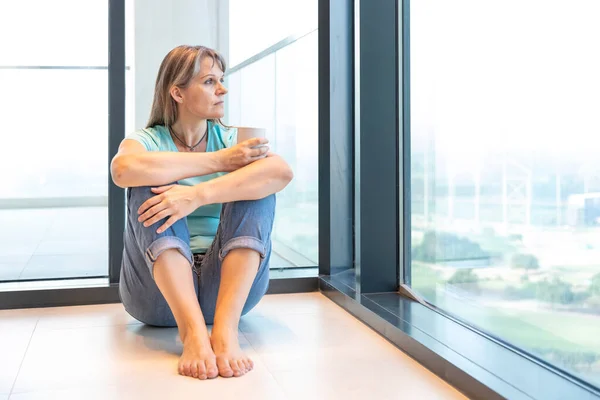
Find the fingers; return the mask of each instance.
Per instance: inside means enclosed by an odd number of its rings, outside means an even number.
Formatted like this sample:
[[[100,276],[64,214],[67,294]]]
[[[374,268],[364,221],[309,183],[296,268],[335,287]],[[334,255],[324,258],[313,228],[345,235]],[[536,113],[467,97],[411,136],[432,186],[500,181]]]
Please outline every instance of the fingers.
[[[153,224],[148,222],[149,219],[154,216],[158,213],[168,208],[168,204],[164,201],[161,201],[161,202],[153,206],[146,211],[142,214],[140,216],[137,221],[144,223],[145,228]]]
[[[177,221],[181,218],[180,217],[176,215],[172,215],[157,231],[157,233],[161,233],[163,232],[170,227]]]
[[[173,211],[169,209],[165,209],[157,213],[144,223],[144,226],[147,227],[151,226],[157,222],[163,219],[172,213]]]
[[[150,208],[158,204],[162,201],[162,197],[160,196],[153,196],[153,197],[149,199],[140,206],[138,210],[138,214],[142,214]]]
[[[264,146],[260,147],[253,149],[250,150],[250,155],[252,158],[256,157],[260,157],[264,155],[269,151],[269,147],[267,146]]]
[[[152,192],[159,194],[163,193],[168,190],[174,187],[176,185],[166,185],[168,186],[164,186],[156,188],[151,188]]]
[[[243,145],[249,147],[253,147],[261,145],[264,145],[269,143],[269,140],[266,138],[252,138],[242,142]]]

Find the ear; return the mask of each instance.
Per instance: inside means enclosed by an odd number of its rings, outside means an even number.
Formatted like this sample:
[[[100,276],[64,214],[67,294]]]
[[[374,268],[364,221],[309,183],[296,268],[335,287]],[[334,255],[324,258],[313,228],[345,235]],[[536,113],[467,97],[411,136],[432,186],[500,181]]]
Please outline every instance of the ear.
[[[172,86],[170,90],[170,94],[171,96],[176,102],[181,103],[183,102],[183,96],[180,88],[176,86]]]

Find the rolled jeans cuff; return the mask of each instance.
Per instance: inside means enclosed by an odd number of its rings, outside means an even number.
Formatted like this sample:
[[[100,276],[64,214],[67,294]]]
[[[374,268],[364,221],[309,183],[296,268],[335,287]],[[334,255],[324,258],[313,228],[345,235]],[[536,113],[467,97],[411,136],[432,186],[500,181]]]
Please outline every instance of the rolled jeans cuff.
[[[264,243],[260,240],[254,237],[250,236],[239,236],[231,239],[221,247],[219,254],[219,260],[222,261],[230,251],[235,249],[244,248],[251,249],[257,251],[260,255],[261,259],[264,259],[266,256],[266,247]]]
[[[157,239],[149,245],[145,253],[148,264],[152,278],[154,279],[153,268],[157,259],[165,250],[174,249],[178,250],[188,261],[192,267],[194,266],[192,253],[188,244],[181,239],[175,236],[164,236]]]

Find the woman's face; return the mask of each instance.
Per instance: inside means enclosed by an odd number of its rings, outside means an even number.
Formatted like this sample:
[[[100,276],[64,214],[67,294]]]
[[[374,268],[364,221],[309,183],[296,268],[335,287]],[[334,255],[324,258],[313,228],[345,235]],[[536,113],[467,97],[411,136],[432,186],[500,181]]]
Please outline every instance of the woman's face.
[[[223,72],[217,62],[210,57],[205,57],[200,64],[200,71],[192,80],[187,88],[179,88],[180,96],[179,107],[185,109],[189,113],[201,119],[219,119],[224,117],[224,97],[228,90],[223,85]]]

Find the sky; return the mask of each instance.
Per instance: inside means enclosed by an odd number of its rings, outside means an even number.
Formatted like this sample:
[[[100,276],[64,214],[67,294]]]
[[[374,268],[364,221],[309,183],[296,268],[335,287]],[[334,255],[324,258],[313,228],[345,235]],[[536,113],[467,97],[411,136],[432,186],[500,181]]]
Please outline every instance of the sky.
[[[470,158],[478,154],[484,157],[488,152],[540,152],[550,157],[579,157],[588,159],[595,155],[600,141],[600,50],[600,2],[595,0],[572,0],[568,2],[552,0],[454,1],[425,0],[411,3],[411,66],[412,132],[414,146],[424,146],[423,141],[428,133],[434,137],[434,152],[452,158],[457,168],[471,164]]]

